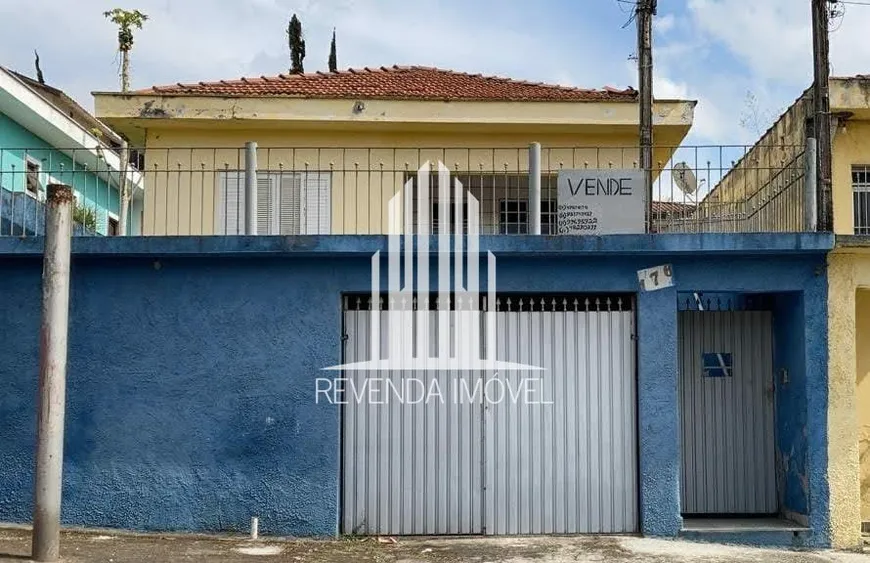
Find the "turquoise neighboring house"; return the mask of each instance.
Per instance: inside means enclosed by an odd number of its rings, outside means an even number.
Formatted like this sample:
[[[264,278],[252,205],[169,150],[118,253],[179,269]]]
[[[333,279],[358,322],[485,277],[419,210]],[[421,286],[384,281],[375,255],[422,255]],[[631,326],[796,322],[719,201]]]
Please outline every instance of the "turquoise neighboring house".
[[[41,235],[44,227],[44,203],[47,185],[54,183],[71,185],[76,195],[76,234],[91,234],[108,236],[121,234],[121,181],[126,178],[130,195],[126,224],[126,235],[140,235],[144,194],[142,177],[133,165],[123,166],[120,157],[122,138],[95,118],[62,91],[0,66],[0,235]]]

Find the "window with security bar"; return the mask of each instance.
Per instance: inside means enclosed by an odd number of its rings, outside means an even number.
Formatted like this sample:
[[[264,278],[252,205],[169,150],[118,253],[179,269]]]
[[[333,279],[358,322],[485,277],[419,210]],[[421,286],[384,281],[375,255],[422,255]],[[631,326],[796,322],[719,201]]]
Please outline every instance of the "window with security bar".
[[[445,225],[444,221],[440,220],[441,207],[436,199],[433,203],[430,215],[430,230],[432,234],[436,234],[441,233]],[[468,226],[468,203],[462,205],[461,214],[461,219],[463,232],[467,232]],[[457,221],[456,212],[456,205],[452,202],[448,205],[450,221],[449,225],[451,229],[455,227]]]
[[[870,165],[852,166],[853,205],[854,235],[870,235]]]
[[[37,199],[43,199],[42,194],[44,190],[40,180],[41,170],[41,166],[39,162],[28,157],[26,160],[26,193],[31,196]]]
[[[328,172],[308,172],[302,173],[280,172],[259,172],[257,176],[257,235],[330,234],[331,224],[331,178]],[[217,207],[217,218],[218,234],[240,235],[245,233],[245,190],[244,173],[239,170],[219,173],[219,201]]]
[[[528,207],[529,191],[528,174],[472,173],[463,172],[451,172],[449,198],[451,198],[451,226],[455,220],[455,206],[452,201],[455,191],[455,181],[459,182],[463,189],[463,225],[468,226],[468,195],[473,196],[478,201],[479,229],[481,234],[527,234],[530,229]],[[546,174],[542,176],[541,215],[542,234],[556,234],[557,227],[556,216],[556,175]],[[432,174],[429,180],[429,192],[428,203],[432,234],[439,233],[439,187],[437,174]],[[420,198],[418,194],[414,199],[414,224],[416,233],[421,214],[419,208]],[[416,190],[417,177],[413,174],[408,174],[404,180],[411,183],[412,189]]]
[[[530,221],[528,211],[528,200],[502,200],[500,204],[499,223],[499,234],[525,234],[529,233]],[[556,221],[555,212],[556,206],[554,201],[541,200],[541,234],[551,234],[555,233]]]

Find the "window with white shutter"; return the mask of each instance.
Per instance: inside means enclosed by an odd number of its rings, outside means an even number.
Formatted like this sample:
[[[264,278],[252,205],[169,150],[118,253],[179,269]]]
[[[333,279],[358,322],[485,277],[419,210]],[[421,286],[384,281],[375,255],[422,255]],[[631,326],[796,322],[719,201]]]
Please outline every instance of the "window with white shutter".
[[[220,173],[218,183],[219,191],[218,196],[219,202],[216,229],[216,234],[231,235],[237,235],[244,234],[244,209],[245,203],[243,173],[236,171]]]
[[[330,234],[331,183],[329,174],[324,172],[294,173],[280,173],[260,172],[257,179],[257,232],[262,235]],[[235,235],[244,234],[245,220],[244,173],[237,171],[220,173],[219,186],[218,224],[216,230],[218,234]]]
[[[274,176],[264,173],[259,173],[257,179],[257,234],[262,235],[267,235],[277,233],[278,214],[274,204],[277,200],[276,194],[277,180]]]
[[[280,180],[280,217],[279,234],[284,235],[293,235],[300,234],[301,218],[301,179],[300,174],[291,173],[289,174],[282,174]]]
[[[331,229],[330,219],[331,213],[330,174],[323,172],[310,172],[302,174],[303,196],[303,208],[302,215],[304,219],[305,234],[329,234]]]

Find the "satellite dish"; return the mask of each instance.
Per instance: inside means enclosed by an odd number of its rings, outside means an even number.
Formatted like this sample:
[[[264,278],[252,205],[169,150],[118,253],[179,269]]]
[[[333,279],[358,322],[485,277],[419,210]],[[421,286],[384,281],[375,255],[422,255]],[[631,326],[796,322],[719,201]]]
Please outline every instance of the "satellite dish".
[[[673,178],[679,188],[683,193],[691,195],[697,191],[698,187],[696,176],[690,167],[685,162],[681,162],[674,165],[673,170]]]

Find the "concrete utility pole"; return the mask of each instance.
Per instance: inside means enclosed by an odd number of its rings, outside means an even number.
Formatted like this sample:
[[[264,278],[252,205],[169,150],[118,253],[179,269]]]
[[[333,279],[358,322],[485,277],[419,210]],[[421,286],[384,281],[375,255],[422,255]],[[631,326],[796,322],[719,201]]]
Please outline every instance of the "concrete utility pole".
[[[69,186],[53,184],[48,186],[45,225],[45,241],[42,286],[42,317],[40,333],[39,405],[37,431],[35,484],[32,541],[32,556],[36,561],[49,562],[59,561],[61,490],[62,478],[69,299],[73,193]]]
[[[836,4],[838,0],[812,0],[812,19],[814,58],[814,132],[817,140],[818,154],[817,177],[818,187],[817,191],[818,227],[821,231],[833,231],[833,226],[832,177],[831,178],[832,162],[831,120],[829,91],[830,65],[829,56],[829,9],[832,4]]]
[[[637,0],[636,14],[638,33],[639,96],[640,100],[640,167],[644,173],[644,182],[646,198],[646,216],[647,230],[652,224],[652,211],[653,191],[652,187],[653,147],[653,65],[652,42],[652,19],[657,11],[657,0]]]

